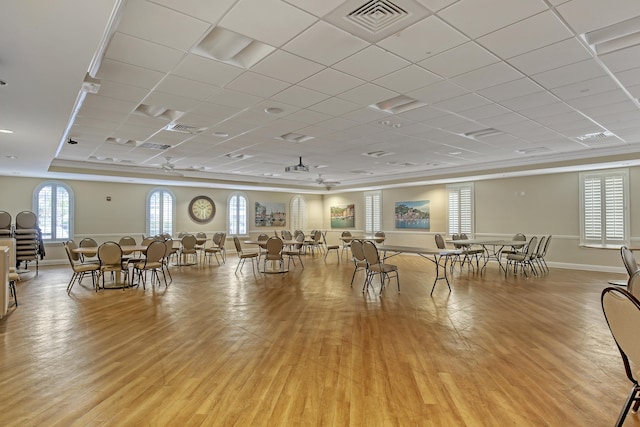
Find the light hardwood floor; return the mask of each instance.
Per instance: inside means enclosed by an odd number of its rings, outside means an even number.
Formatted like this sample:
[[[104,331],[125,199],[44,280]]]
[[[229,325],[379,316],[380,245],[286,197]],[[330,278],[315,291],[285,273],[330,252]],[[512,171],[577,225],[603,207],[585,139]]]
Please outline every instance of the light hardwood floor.
[[[482,275],[456,270],[450,294],[442,282],[429,297],[435,266],[416,256],[397,256],[392,261],[399,266],[402,291],[399,295],[393,282],[380,297],[374,292],[363,293],[359,284],[349,287],[353,264],[336,262],[332,253],[326,265],[320,256],[304,256],[305,269],[293,268],[287,275],[254,276],[248,264],[242,273],[234,276],[237,259],[231,253],[225,266],[173,268],[173,283],[166,287],[93,292],[88,278],[68,296],[64,289],[72,271],[67,267],[41,267],[38,278],[30,272],[18,286],[19,307],[0,322],[0,426],[100,426],[113,425],[294,426],[301,425],[350,426],[613,426],[630,386],[600,308],[600,293],[609,278],[624,278],[620,275],[555,269],[547,276],[528,279],[500,274],[494,264]],[[639,415],[630,414],[625,425],[640,426]]]

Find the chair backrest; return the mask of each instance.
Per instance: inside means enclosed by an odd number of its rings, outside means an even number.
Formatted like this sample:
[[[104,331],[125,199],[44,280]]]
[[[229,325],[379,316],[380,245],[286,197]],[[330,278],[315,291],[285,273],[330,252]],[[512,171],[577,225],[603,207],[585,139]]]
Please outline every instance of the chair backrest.
[[[516,233],[512,238],[513,241],[519,241],[526,242],[526,236],[522,233]],[[514,244],[513,249],[520,249],[524,247],[524,243],[521,245],[515,245]]]
[[[610,330],[621,354],[627,376],[632,382],[636,382],[633,375],[632,365],[635,370],[640,364],[640,342],[637,331],[640,324],[640,303],[632,294],[625,290],[620,288],[608,287],[603,290],[601,296],[601,301],[603,312]]]
[[[627,282],[627,291],[629,292],[637,298],[640,298],[640,270],[638,270],[630,276]]]
[[[320,242],[322,238],[322,234],[320,230],[315,230],[313,234],[313,238],[316,243],[318,243]]]
[[[226,233],[222,232],[220,234],[220,238],[218,243],[218,247],[223,248],[225,244],[226,240]]]
[[[526,252],[526,259],[531,259],[535,254],[537,248],[537,244],[538,238],[534,235],[529,241]]]
[[[94,239],[90,238],[85,238],[80,241],[79,246],[82,248],[89,248],[98,247],[98,245],[96,241]]]
[[[197,240],[195,236],[190,234],[186,234],[181,240],[183,250],[187,250],[194,249],[196,244]]]
[[[287,230],[283,230],[281,234],[282,234],[282,238],[285,240],[292,240],[292,236],[291,232]]]
[[[376,237],[375,242],[377,243],[383,243],[386,237],[385,233],[382,231],[377,231],[376,233],[375,231],[374,237]]]
[[[122,246],[133,246],[137,245],[137,243],[135,239],[133,237],[129,236],[125,236],[121,238],[118,243]]]
[[[164,241],[165,245],[165,252],[164,256],[168,261],[168,259],[171,255],[173,251],[173,239],[171,238],[169,238]]]
[[[207,237],[205,232],[197,232],[196,234],[196,238],[198,239],[202,239],[202,238],[206,239]]]
[[[151,242],[155,241],[155,238],[151,237],[146,237],[142,240],[141,245],[144,246],[148,246]]]
[[[74,249],[77,249],[77,245],[74,240],[70,240],[68,241],[63,243],[65,249],[69,258],[70,262],[74,263],[78,262],[82,259],[81,258],[79,253],[73,252]]]
[[[274,236],[269,238],[268,239],[266,243],[267,256],[272,255],[277,255],[281,253],[283,248],[283,241],[279,238]]]
[[[214,246],[219,246],[220,240],[222,236],[222,233],[218,232],[214,233],[212,240]]]
[[[11,222],[12,218],[10,214],[8,212],[4,211],[0,211],[0,229],[7,229],[7,230],[11,228]]]
[[[621,246],[621,255],[623,263],[627,271],[629,276],[633,275],[639,268],[632,252],[627,246]]]
[[[435,240],[436,246],[438,249],[446,249],[446,246],[443,238],[440,234],[436,234],[435,236]]]
[[[37,222],[37,218],[35,214],[30,211],[22,211],[16,215],[16,225],[15,223],[17,229],[32,229],[36,228]]]
[[[171,234],[167,233],[162,234],[163,238],[164,236],[165,241],[171,239],[172,239],[172,238]]]
[[[237,235],[234,235],[233,238],[233,239],[237,254],[240,255],[243,253],[241,244],[239,239]]]
[[[148,245],[146,253],[146,262],[148,263],[161,261],[165,255],[167,246],[164,241],[153,241]]]
[[[552,235],[548,235],[546,241],[545,246],[543,250],[542,254],[543,258],[546,254],[550,244],[551,238],[552,240]]]
[[[269,239],[270,238],[267,234],[263,233],[260,233],[257,239],[259,241],[265,241]]]
[[[543,235],[540,239],[535,252],[535,256],[538,257],[542,257],[543,252],[546,245],[547,236],[545,235]]]
[[[454,241],[460,240],[461,238],[459,234],[452,234],[451,236]],[[464,245],[456,244],[454,242],[454,248],[459,249],[461,249],[463,246]]]
[[[97,252],[99,260],[101,265],[107,265],[112,266],[117,265],[121,265],[122,261],[122,250],[119,244],[113,241],[109,241],[104,243],[99,246]]]
[[[303,233],[301,230],[295,230],[293,234],[294,239],[296,237],[297,237],[298,234]]]
[[[352,236],[351,232],[347,231],[343,231],[341,234],[341,237],[350,237]]]
[[[305,238],[304,234],[299,234],[295,239],[297,243],[295,245],[295,249],[299,250],[303,245]]]
[[[359,239],[356,239],[351,242],[351,248],[352,254],[355,260],[358,261],[364,261],[365,257],[363,247],[363,241]]]
[[[364,241],[362,245],[363,247],[364,256],[369,266],[376,265],[380,263],[379,256],[377,248],[373,242],[369,241]]]

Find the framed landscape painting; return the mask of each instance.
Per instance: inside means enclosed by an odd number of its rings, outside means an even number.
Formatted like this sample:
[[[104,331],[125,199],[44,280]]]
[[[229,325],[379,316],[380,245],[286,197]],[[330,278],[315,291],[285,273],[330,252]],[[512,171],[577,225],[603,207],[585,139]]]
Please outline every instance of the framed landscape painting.
[[[255,227],[282,227],[286,225],[286,207],[284,203],[255,202]]]
[[[430,200],[423,200],[421,201],[411,201],[395,202],[395,227],[403,229],[430,229]]]
[[[355,205],[353,204],[345,205],[331,206],[331,228],[354,228],[355,224]]]

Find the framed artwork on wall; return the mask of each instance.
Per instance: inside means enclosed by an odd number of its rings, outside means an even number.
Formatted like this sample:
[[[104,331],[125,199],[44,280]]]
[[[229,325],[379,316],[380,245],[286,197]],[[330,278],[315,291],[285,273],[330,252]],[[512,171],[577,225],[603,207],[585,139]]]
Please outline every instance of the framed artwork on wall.
[[[355,228],[355,204],[350,204],[346,205],[331,206],[331,228]]]
[[[420,201],[404,201],[395,203],[395,227],[403,229],[430,229],[430,200],[422,200]]]
[[[284,227],[286,224],[286,205],[283,203],[259,202],[255,202],[255,227]]]

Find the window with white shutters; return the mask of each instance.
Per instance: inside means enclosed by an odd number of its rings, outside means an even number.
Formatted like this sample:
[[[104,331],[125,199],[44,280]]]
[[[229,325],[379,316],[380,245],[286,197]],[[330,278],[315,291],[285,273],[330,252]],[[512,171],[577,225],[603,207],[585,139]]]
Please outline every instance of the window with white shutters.
[[[152,236],[164,234],[173,234],[175,221],[175,197],[169,190],[161,188],[154,189],[148,194],[146,210],[147,216],[147,224],[146,231],[147,235]]]
[[[290,230],[306,230],[306,203],[304,198],[300,195],[296,195],[291,199],[290,214]]]
[[[374,233],[382,230],[382,220],[381,216],[382,208],[381,191],[374,191],[372,192],[365,192],[364,196],[365,214],[365,233]]]
[[[39,185],[34,191],[33,210],[38,220],[38,224],[41,230],[43,240],[50,242],[68,240],[73,238],[73,211],[74,207],[73,198],[73,194],[70,187],[60,182],[53,181],[49,181]]]
[[[580,174],[581,194],[581,245],[628,245],[629,239],[629,220],[627,212],[628,198],[628,170],[612,170],[603,172],[585,172]]]
[[[228,197],[227,210],[227,229],[229,235],[234,235],[247,236],[247,225],[248,221],[247,217],[248,213],[247,208],[247,199],[245,195],[241,193],[233,193]]]
[[[473,198],[473,183],[466,184],[447,185],[448,203],[448,235],[464,233],[471,237],[473,234],[473,219],[474,215]]]

